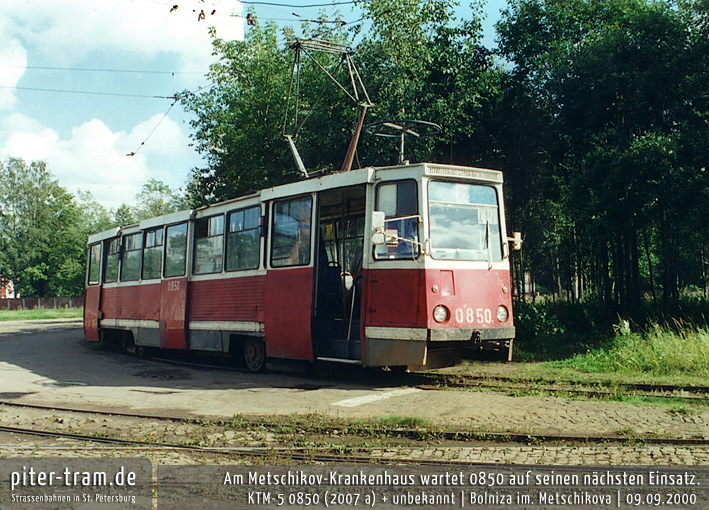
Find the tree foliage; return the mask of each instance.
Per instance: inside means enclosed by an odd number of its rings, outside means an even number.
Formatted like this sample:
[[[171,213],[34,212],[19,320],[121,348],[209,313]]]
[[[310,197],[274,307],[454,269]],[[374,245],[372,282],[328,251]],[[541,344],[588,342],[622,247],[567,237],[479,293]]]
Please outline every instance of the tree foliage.
[[[541,184],[534,187],[547,192],[529,197],[522,210],[533,208],[531,201],[548,197],[559,207],[548,209],[545,232],[560,228],[561,235],[549,245],[528,243],[532,257],[552,270],[536,271],[549,287],[567,291],[575,298],[591,292],[630,311],[638,307],[642,293],[662,294],[667,304],[691,278],[693,270],[681,262],[684,253],[700,252],[692,233],[706,230],[699,216],[707,204],[705,190],[706,153],[693,149],[697,137],[707,139],[706,39],[706,11],[701,2],[668,2],[640,0],[571,0],[563,3],[550,0],[512,0],[498,27],[501,53],[512,62],[511,77],[546,125],[547,140],[538,137],[538,148],[550,155],[540,162],[529,147],[531,166],[516,169],[531,183],[553,182],[551,189]]]
[[[133,207],[123,205],[114,211],[110,211],[96,201],[89,192],[78,192],[76,197],[67,192],[53,177],[42,160],[28,163],[20,159],[11,158],[4,162],[0,161],[0,281],[11,282],[16,293],[25,297],[79,296],[83,293],[86,264],[86,244],[88,236],[115,226],[129,224],[139,220],[177,211],[186,207],[186,197],[157,179],[150,179],[136,196],[137,205]]]
[[[12,282],[15,291],[27,296],[80,295],[83,290],[85,247],[87,233],[81,220],[80,211],[73,197],[54,180],[43,162],[26,163],[19,159],[11,158],[5,162],[0,162],[0,278]]]
[[[151,178],[142,187],[142,191],[135,196],[136,206],[131,210],[134,221],[138,221],[179,211],[188,208],[187,198],[178,190],[174,190],[167,184],[155,178]]]
[[[524,274],[553,292],[577,299],[593,296],[631,311],[639,306],[642,295],[663,296],[666,306],[690,283],[706,289],[709,278],[709,251],[703,245],[707,227],[701,216],[708,200],[706,169],[708,149],[709,8],[703,0],[511,0],[498,25],[498,48],[494,53],[481,46],[480,6],[475,3],[469,19],[455,20],[453,0],[373,0],[362,5],[367,30],[348,32],[346,28],[324,24],[304,25],[302,37],[323,37],[351,45],[373,104],[369,121],[406,118],[433,121],[443,126],[444,136],[407,142],[407,158],[496,167],[506,172],[509,224],[525,233],[525,250],[515,261],[517,291],[522,296]],[[292,28],[279,33],[274,24],[252,26],[244,42],[213,41],[220,62],[212,68],[213,87],[200,94],[185,97],[184,106],[198,116],[194,126],[199,149],[209,156],[209,166],[198,170],[191,196],[198,202],[227,198],[297,176],[280,129],[290,84]],[[299,101],[308,120],[296,134],[308,168],[338,168],[357,111],[317,68],[303,64],[297,68],[309,87],[300,90]],[[359,145],[358,162],[361,166],[395,163],[399,144],[365,134]],[[323,67],[337,63],[323,58]]]
[[[208,167],[195,170],[196,176],[189,191],[195,202],[202,203],[217,199],[225,199],[283,181],[292,169],[279,127],[283,119],[288,80],[287,71],[289,64],[286,51],[279,48],[277,27],[273,22],[258,25],[249,31],[244,41],[226,41],[214,38],[214,53],[220,60],[212,66],[208,76],[214,85],[201,93],[184,95],[182,103],[185,108],[196,115],[194,136],[197,150],[206,155]]]
[[[295,32],[289,28],[279,32],[275,24],[265,23],[250,28],[244,41],[214,40],[214,53],[220,58],[208,75],[214,85],[201,93],[183,95],[183,106],[197,117],[193,124],[197,149],[207,156],[208,167],[195,170],[195,183],[190,189],[190,198],[197,204],[231,197],[296,178],[298,173],[283,135],[288,106],[298,102],[301,117],[293,130],[286,124],[286,131],[296,136],[300,153],[308,169],[340,169],[358,114],[358,106],[321,69],[326,70],[344,86],[348,86],[350,78],[340,55],[317,54],[310,60],[304,58],[296,68],[300,88],[292,90]],[[469,142],[475,131],[475,119],[482,116],[481,97],[492,94],[490,84],[495,81],[485,74],[494,73],[490,53],[480,45],[481,29],[478,17],[458,23],[453,14],[454,3],[448,0],[374,0],[363,5],[369,29],[365,32],[349,32],[345,24],[307,23],[301,27],[300,38],[329,40],[352,48],[354,58],[373,103],[368,121],[406,118],[432,121],[443,125],[446,137],[409,144],[411,159],[428,159],[444,153],[447,160],[466,161],[474,154],[481,159]],[[398,160],[398,143],[365,135],[359,146],[358,165],[391,164]],[[366,103],[366,98],[360,96],[359,103]]]

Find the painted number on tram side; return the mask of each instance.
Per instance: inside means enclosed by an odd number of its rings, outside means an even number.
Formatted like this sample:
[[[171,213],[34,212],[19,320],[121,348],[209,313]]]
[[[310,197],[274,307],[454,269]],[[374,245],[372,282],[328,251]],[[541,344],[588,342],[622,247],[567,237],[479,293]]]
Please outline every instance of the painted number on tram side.
[[[167,291],[170,292],[175,292],[180,290],[180,281],[178,280],[172,280],[167,282]]]
[[[493,314],[491,309],[483,308],[471,308],[466,306],[455,310],[455,319],[457,323],[480,324],[491,324],[493,321]]]

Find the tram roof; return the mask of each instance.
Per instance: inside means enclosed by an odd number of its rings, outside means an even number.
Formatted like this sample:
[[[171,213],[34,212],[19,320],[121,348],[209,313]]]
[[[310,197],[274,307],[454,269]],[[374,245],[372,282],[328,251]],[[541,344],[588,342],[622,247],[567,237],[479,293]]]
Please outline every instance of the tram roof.
[[[502,171],[473,167],[427,163],[417,163],[380,167],[369,167],[348,171],[330,173],[295,182],[263,189],[260,194],[263,201],[306,193],[316,192],[325,189],[334,189],[359,184],[370,183],[386,178],[389,172],[402,172],[411,171],[412,176],[417,175],[435,176],[445,178],[468,179],[485,182],[503,183]]]
[[[192,219],[203,211],[216,212],[242,202],[245,206],[284,197],[316,192],[327,189],[333,189],[360,184],[371,183],[386,178],[388,173],[398,171],[403,173],[408,169],[414,174],[445,178],[467,179],[498,184],[503,182],[502,172],[498,170],[452,165],[428,163],[417,163],[380,167],[367,167],[348,171],[328,173],[297,181],[267,188],[260,191],[200,208],[181,211],[148,219],[132,224],[114,228],[89,236],[88,245],[111,238],[123,233],[127,234],[160,226],[173,224]]]

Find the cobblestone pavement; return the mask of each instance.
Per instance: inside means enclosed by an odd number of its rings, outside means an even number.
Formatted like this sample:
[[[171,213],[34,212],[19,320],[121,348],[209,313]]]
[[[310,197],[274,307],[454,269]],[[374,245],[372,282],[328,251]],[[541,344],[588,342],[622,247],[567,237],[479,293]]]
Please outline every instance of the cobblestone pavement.
[[[481,447],[422,447],[418,448],[404,447],[382,449],[374,448],[368,452],[373,460],[395,464],[399,462],[414,463],[435,461],[454,464],[485,465],[636,466],[709,466],[709,447],[699,446],[511,446],[498,444]],[[41,441],[24,440],[12,445],[7,441],[0,448],[0,457],[58,456],[85,457],[148,457],[156,464],[178,465],[201,464],[213,464],[216,458],[221,458],[217,464],[237,464],[243,461],[243,457],[228,455],[228,449],[224,449],[224,455],[214,454],[193,454],[167,449],[123,449],[106,447],[88,448],[82,445],[66,446],[67,441],[51,444],[49,440]]]
[[[391,415],[410,416],[413,409],[420,416],[453,429],[494,433],[509,433],[534,435],[555,435],[584,437],[589,435],[610,437],[619,436],[631,438],[653,437],[709,440],[709,409],[701,407],[691,409],[678,406],[656,406],[619,402],[569,399],[557,397],[515,396],[497,392],[424,391],[397,397],[386,401],[381,411]]]
[[[373,451],[371,456],[385,460],[399,459],[427,461],[432,460],[458,463],[481,464],[553,465],[613,465],[617,466],[628,465],[709,465],[709,447],[701,446],[508,446],[497,445],[481,447],[423,448],[419,449],[399,448]]]

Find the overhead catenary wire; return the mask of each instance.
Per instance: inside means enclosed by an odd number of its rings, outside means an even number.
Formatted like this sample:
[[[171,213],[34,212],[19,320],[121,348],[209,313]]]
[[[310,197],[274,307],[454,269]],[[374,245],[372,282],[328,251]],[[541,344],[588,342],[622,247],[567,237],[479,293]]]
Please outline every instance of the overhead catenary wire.
[[[173,102],[161,118],[136,150],[125,155],[131,157],[135,156],[140,149],[142,149],[148,140],[154,133],[163,121],[169,114],[173,108],[183,97],[177,94],[169,99],[174,99]],[[196,93],[205,91],[215,86],[215,83],[205,87],[200,87],[197,91],[191,92],[185,92],[184,95],[196,94]]]
[[[166,95],[137,94],[124,92],[114,92],[90,90],[62,89],[57,88],[10,85],[0,85],[0,89],[46,93],[84,95],[146,99],[167,99],[173,102],[136,150],[125,155],[134,156],[142,149],[181,98],[178,94]],[[34,66],[17,66],[0,64],[0,68],[14,69],[12,68],[41,71],[59,71],[83,73],[95,72],[100,73],[143,74],[159,75],[196,74],[201,72],[195,71],[181,71],[133,69],[82,67]],[[325,7],[355,4],[359,1],[338,1],[326,3],[317,3],[301,5],[296,5],[287,3],[252,1],[240,2],[249,5],[258,5],[282,7],[290,9],[296,9]],[[327,20],[303,20],[298,14],[292,13],[295,18],[314,23],[334,23],[342,25],[349,24],[345,21],[337,20],[331,21]],[[247,18],[233,12],[230,17]],[[212,87],[200,87],[196,92]],[[163,4],[162,2],[147,0],[152,3]],[[226,16],[222,11],[221,15]]]
[[[136,155],[138,151],[142,148],[151,136],[152,136],[163,121],[168,115],[172,109],[179,101],[179,97],[175,97],[175,99],[163,116],[160,119],[153,128],[136,150],[125,155],[132,157]]]
[[[157,70],[141,69],[143,60],[137,58],[122,62],[116,58],[93,63],[86,59],[75,60],[65,67],[48,59],[35,58],[30,54],[27,59],[31,65],[14,65],[18,60],[0,63],[0,93],[4,95],[14,93],[19,97],[12,98],[21,108],[26,104],[38,105],[46,101],[52,102],[52,107],[43,109],[41,122],[50,126],[56,117],[67,125],[57,129],[59,139],[67,138],[68,128],[91,118],[105,122],[107,131],[117,133],[131,141],[111,155],[124,160],[129,152],[134,155],[131,159],[144,175],[149,176],[148,170],[153,165],[145,161],[145,157],[152,159],[156,149],[166,143],[184,147],[188,141],[186,128],[175,128],[172,120],[183,114],[180,103],[188,93],[181,90],[187,89],[199,94],[198,88],[206,71],[176,70],[175,59],[162,62],[156,60]],[[160,7],[144,6],[140,9],[135,0],[136,18],[145,17],[172,18],[172,22],[184,23],[177,17],[183,12],[169,13],[169,7],[162,12]],[[216,19],[220,16],[227,17],[230,9],[223,7],[214,17],[215,24],[226,21],[228,26],[241,24],[246,13],[229,21]],[[307,6],[288,5],[289,0],[282,4],[308,18],[312,16],[302,9]],[[279,15],[279,8],[258,7],[253,8]],[[131,128],[143,118],[142,128],[130,134]],[[207,24],[198,25],[196,19],[185,16],[189,20],[194,20],[192,26],[206,29]],[[188,6],[187,2],[173,0],[169,5],[178,4]],[[115,121],[109,116],[115,112],[121,114]],[[222,1],[222,5],[232,7],[232,1]],[[271,17],[261,16],[264,24]],[[123,57],[113,51],[112,57]],[[335,5],[355,2],[334,2]],[[211,9],[206,14],[209,23]],[[217,0],[206,0],[216,5]],[[325,22],[318,20],[306,20],[313,22]],[[200,68],[199,64],[188,67]],[[133,167],[125,161],[124,166]],[[196,30],[203,36],[203,30]],[[168,100],[165,104],[156,102]],[[17,80],[10,77],[17,75]]]
[[[203,74],[203,71],[165,71],[141,69],[121,69],[99,68],[58,67],[48,66],[23,66],[0,64],[0,68],[15,69],[37,70],[60,71],[83,72],[121,73],[140,74],[154,74],[171,75],[173,76],[179,74]]]
[[[0,88],[24,90],[47,92],[52,92],[95,95],[139,98],[160,99],[169,99],[173,101],[170,106],[136,150],[125,155],[133,157],[144,147],[146,143],[178,102],[182,99],[181,95],[175,94],[171,96],[145,95],[120,93],[116,93],[89,91],[81,91],[58,89],[49,89],[29,87],[18,87],[4,86],[0,85]],[[208,90],[214,86],[214,84],[202,87],[199,87],[196,91],[182,93],[185,95],[194,94]]]
[[[240,3],[247,5],[259,5],[291,8],[295,9],[300,8],[309,8],[326,7],[342,5],[348,5],[355,4],[359,3],[359,0],[353,0],[355,1],[334,2],[314,4],[301,5],[287,4],[274,2],[252,1],[241,1]]]
[[[0,88],[7,89],[33,91],[58,93],[79,94],[94,95],[120,97],[145,98],[158,99],[168,99],[173,100],[177,99],[176,96],[146,95],[142,94],[116,93],[109,92],[87,91],[60,89],[55,89],[32,87],[14,86],[0,85]]]
[[[240,0],[239,3],[246,5],[261,5],[294,8],[307,8],[324,7],[355,4],[363,2],[367,0],[353,0],[337,1],[300,5],[290,3],[274,2],[269,2],[257,0]],[[174,12],[180,10],[180,1],[178,0],[170,2],[166,1],[150,0],[144,0],[147,2],[159,5],[163,5],[169,7]],[[209,2],[214,8],[221,7],[221,0],[217,2]],[[186,8],[194,10],[196,7],[188,7]],[[183,7],[186,4],[182,1]],[[186,5],[191,5],[188,1]]]

